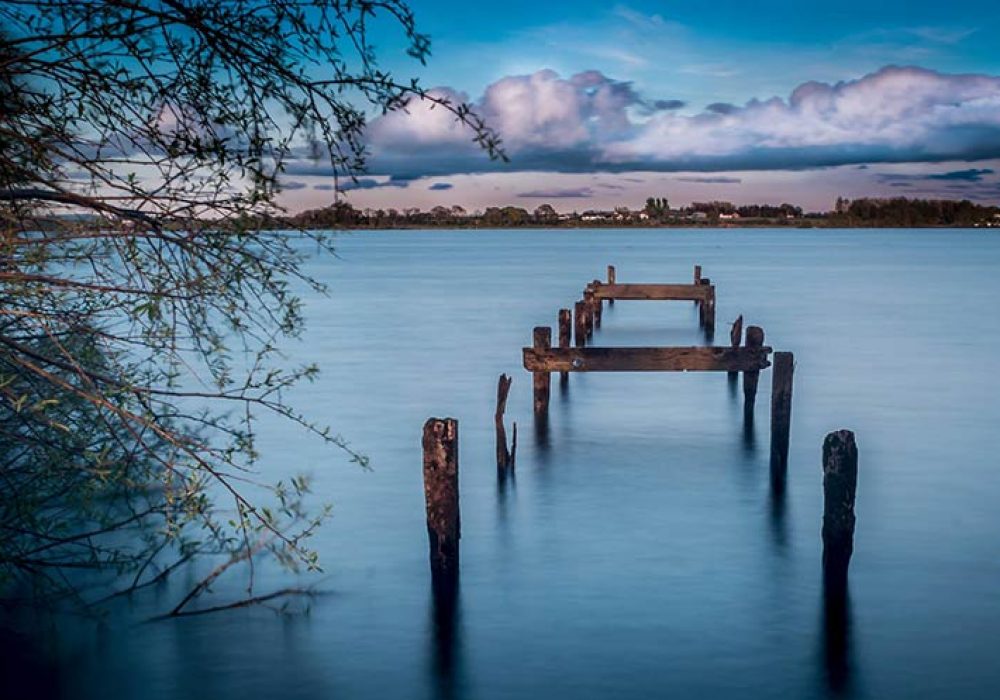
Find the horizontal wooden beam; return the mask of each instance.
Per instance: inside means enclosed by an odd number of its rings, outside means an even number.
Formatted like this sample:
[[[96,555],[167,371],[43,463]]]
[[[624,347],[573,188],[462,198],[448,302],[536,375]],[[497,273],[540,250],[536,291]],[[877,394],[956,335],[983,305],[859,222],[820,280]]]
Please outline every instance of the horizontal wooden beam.
[[[523,348],[524,369],[534,372],[674,371],[754,371],[769,367],[768,355],[771,351],[770,347],[753,348],[709,347],[580,347],[543,349]]]
[[[680,284],[605,284],[592,284],[588,287],[593,291],[595,299],[630,300],[683,300],[698,301],[707,300],[714,292],[714,288],[710,285]]]

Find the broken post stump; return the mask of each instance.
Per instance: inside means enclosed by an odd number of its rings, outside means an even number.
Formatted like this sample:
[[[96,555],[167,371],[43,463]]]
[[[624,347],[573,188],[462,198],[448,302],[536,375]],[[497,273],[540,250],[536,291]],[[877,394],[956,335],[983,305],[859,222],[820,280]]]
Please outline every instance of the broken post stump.
[[[534,415],[545,415],[548,411],[550,395],[550,371],[533,371]],[[551,349],[551,329],[547,327],[535,327],[533,333],[533,347],[535,351],[543,352]]]
[[[787,469],[789,446],[791,407],[793,389],[794,357],[791,352],[776,352],[773,357],[771,408],[771,447],[770,466],[772,475],[783,476]]]
[[[835,582],[845,582],[852,552],[855,526],[855,501],[857,481],[858,456],[854,433],[848,430],[839,430],[826,435],[823,446],[823,474],[824,508],[822,535],[824,547],[823,552],[824,572],[828,580]]]
[[[702,269],[702,265],[695,265],[694,268],[693,283],[697,285],[701,283]]]
[[[509,375],[501,374],[499,378],[497,390],[497,401],[495,415],[496,447],[496,454],[498,475],[504,475],[508,469],[512,469],[515,465],[516,453],[516,422],[513,427],[514,435],[514,441],[512,447],[508,450],[506,431],[504,423],[504,417],[507,401],[512,379]]]
[[[730,335],[731,347],[736,348],[742,344],[743,328],[743,318],[741,314],[732,325]],[[737,374],[730,371],[728,374],[728,379],[733,382],[736,378]]]
[[[743,378],[744,402],[744,413],[745,417],[753,413],[759,379],[759,370],[744,371]],[[763,345],[765,335],[763,329],[757,326],[749,326],[746,331],[745,347],[753,349],[760,349]]]
[[[460,516],[458,477],[458,422],[452,418],[429,418],[423,427],[423,475],[431,569],[434,580],[457,580],[459,564]]]
[[[587,334],[586,329],[586,305],[584,301],[576,301],[574,308],[574,322],[575,346],[579,348],[585,347]]]
[[[612,265],[607,265],[607,282],[610,286],[616,284],[616,268]],[[609,299],[609,306],[614,306],[614,299]]]
[[[558,320],[559,348],[566,349],[570,348],[572,317],[570,309],[560,309],[558,313]],[[565,384],[568,380],[568,373],[560,372],[560,383]]]

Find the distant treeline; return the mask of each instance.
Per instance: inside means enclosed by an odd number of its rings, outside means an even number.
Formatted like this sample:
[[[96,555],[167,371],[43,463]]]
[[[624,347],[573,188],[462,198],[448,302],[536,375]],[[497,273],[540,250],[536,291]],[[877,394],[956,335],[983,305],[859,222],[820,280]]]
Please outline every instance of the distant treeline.
[[[437,206],[425,211],[418,208],[358,209],[345,202],[338,202],[324,208],[308,210],[273,222],[274,226],[290,225],[311,229],[342,228],[407,228],[452,227],[472,228],[630,226],[644,227],[665,226],[776,226],[877,227],[943,227],[1000,226],[1000,207],[979,205],[967,200],[926,200],[899,198],[885,199],[864,198],[854,200],[838,199],[834,211],[804,213],[801,207],[786,203],[778,205],[762,204],[736,205],[726,201],[698,202],[672,210],[665,198],[649,198],[644,208],[636,210],[620,207],[610,210],[589,210],[581,212],[559,213],[550,204],[542,204],[532,211],[516,206],[490,207],[481,211],[469,212],[460,206]]]
[[[838,199],[835,210],[828,215],[832,225],[843,226],[908,227],[947,226],[965,227],[981,225],[1000,225],[1000,207],[979,205],[967,200],[925,200],[901,198],[883,199],[862,198],[854,200]]]

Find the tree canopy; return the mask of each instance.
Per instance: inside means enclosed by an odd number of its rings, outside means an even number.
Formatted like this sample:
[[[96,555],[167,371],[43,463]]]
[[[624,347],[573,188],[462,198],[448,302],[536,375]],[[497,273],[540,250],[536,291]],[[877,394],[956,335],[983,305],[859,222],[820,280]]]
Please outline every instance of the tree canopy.
[[[317,367],[287,367],[280,353],[281,342],[302,333],[301,307],[294,285],[324,286],[303,272],[303,235],[328,250],[323,234],[260,228],[277,213],[282,171],[294,159],[324,159],[338,176],[351,177],[365,168],[365,121],[373,114],[406,108],[410,100],[431,100],[469,128],[469,134],[491,157],[503,157],[500,140],[468,107],[429,94],[414,80],[399,80],[380,67],[368,35],[376,22],[392,23],[406,37],[409,55],[421,63],[429,56],[429,38],[417,30],[412,12],[401,0],[99,0],[25,0],[0,4],[0,480],[0,596],[81,597],[76,571],[127,574],[121,592],[147,585],[199,553],[221,554],[223,563],[176,605],[179,614],[226,568],[269,550],[287,566],[317,567],[317,557],[304,543],[325,515],[302,507],[309,481],[301,477],[271,486],[273,506],[245,494],[256,482],[255,422],[263,411],[280,415],[366,464],[341,436],[301,415],[283,399],[290,385],[315,377]]]

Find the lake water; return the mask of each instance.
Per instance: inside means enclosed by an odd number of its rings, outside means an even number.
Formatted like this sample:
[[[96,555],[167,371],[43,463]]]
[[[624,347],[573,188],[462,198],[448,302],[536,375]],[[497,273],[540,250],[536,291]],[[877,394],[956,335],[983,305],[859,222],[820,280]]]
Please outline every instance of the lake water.
[[[263,439],[265,479],[309,470],[321,497],[334,503],[334,516],[314,542],[329,575],[307,614],[281,615],[261,607],[156,624],[137,620],[174,602],[183,580],[97,628],[63,621],[8,659],[8,667],[40,669],[41,689],[74,698],[284,698],[895,698],[1000,698],[1000,462],[997,445],[1000,416],[1000,235],[991,231],[623,230],[507,231],[361,232],[337,235],[339,257],[317,260],[310,270],[332,286],[330,298],[307,297],[308,331],[291,355],[323,364],[322,379],[298,391],[296,400],[306,412],[331,423],[372,459],[374,470],[366,473],[287,425],[268,423]],[[533,429],[530,375],[521,368],[521,350],[535,325],[550,324],[610,262],[623,282],[688,282],[696,262],[718,287],[718,342],[728,342],[728,324],[738,315],[766,330],[768,346],[794,352],[797,362],[787,489],[779,496],[770,487],[768,462],[770,371],[762,372],[754,430],[744,431],[740,395],[732,393],[724,373],[574,374],[565,393],[554,379],[548,433]],[[429,577],[421,479],[420,429],[430,415],[459,419],[463,534],[461,588],[453,615],[435,614]],[[840,427],[856,431],[860,454],[856,536],[847,610],[826,610],[821,575],[821,446],[824,434]],[[702,343],[695,307],[687,302],[619,302],[606,310],[597,345],[689,345]],[[499,373],[514,375],[507,417],[520,425],[516,480],[497,484],[492,417]],[[264,588],[288,579],[262,572]]]

